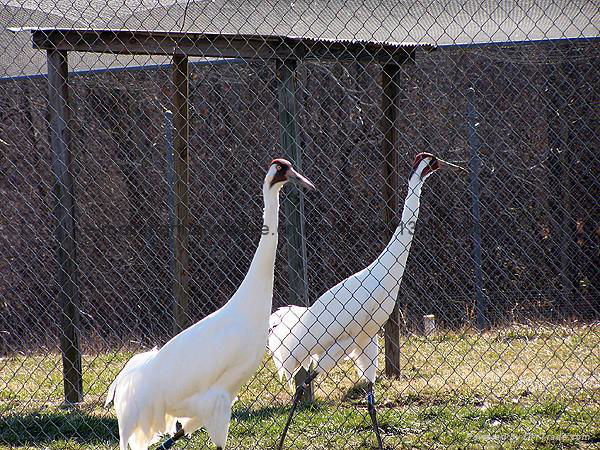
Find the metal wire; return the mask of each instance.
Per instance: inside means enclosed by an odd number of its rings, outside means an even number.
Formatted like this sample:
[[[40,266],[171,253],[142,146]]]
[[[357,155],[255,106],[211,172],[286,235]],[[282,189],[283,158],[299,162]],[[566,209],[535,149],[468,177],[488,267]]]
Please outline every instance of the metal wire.
[[[524,9],[511,2],[499,9],[468,2],[448,2],[446,12],[419,3],[410,14],[387,2],[291,2],[222,1],[177,3],[131,2],[2,2],[1,30],[11,26],[135,29],[287,35],[296,37],[419,42],[444,45],[434,52],[417,50],[414,61],[401,65],[398,76],[397,164],[399,202],[391,222],[386,219],[382,116],[382,63],[354,55],[336,60],[324,55],[299,60],[295,73],[298,135],[303,171],[318,186],[318,192],[304,196],[307,296],[310,302],[348,276],[366,267],[381,252],[400,216],[413,158],[423,150],[470,168],[469,177],[441,171],[427,180],[410,257],[400,289],[400,380],[384,376],[383,330],[377,394],[383,439],[390,448],[452,446],[596,445],[598,441],[598,357],[600,220],[598,202],[600,192],[598,111],[600,53],[597,11],[587,2],[532,2]],[[169,57],[70,51],[70,102],[77,255],[80,295],[78,332],[83,359],[83,402],[65,411],[60,346],[62,312],[54,209],[57,202],[51,147],[46,52],[32,48],[30,33],[0,31],[0,328],[0,448],[46,448],[62,444],[80,448],[117,448],[118,433],[114,411],[99,408],[109,384],[133,353],[165,343],[173,334],[173,184],[171,68]],[[261,183],[270,160],[281,155],[277,62],[257,54],[257,58],[190,58],[190,129],[189,324],[198,321],[225,304],[243,279],[258,241],[262,215]],[[354,370],[346,361],[330,374],[316,379],[315,408],[301,408],[302,424],[291,423],[289,448],[366,448],[373,445],[365,399],[356,393]],[[278,378],[269,357],[235,404],[229,448],[267,448],[276,444],[293,394]],[[295,294],[290,283],[290,244],[284,230],[291,226],[283,214],[272,307],[288,305]],[[176,446],[196,448],[209,442],[200,434]],[[540,427],[556,440],[544,441],[528,414],[539,414]],[[435,332],[426,334],[423,316],[434,314]],[[480,430],[464,423],[480,420]]]

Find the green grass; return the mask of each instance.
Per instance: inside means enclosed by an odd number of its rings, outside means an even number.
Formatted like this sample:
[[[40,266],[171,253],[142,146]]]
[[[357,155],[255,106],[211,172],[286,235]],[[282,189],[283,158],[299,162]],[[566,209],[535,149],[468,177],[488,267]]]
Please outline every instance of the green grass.
[[[471,331],[441,333],[430,338],[411,336],[402,339],[402,376],[399,380],[380,377],[376,385],[379,417],[385,445],[389,448],[600,448],[600,330],[598,325],[566,327],[537,325],[512,327],[481,334]],[[114,410],[101,407],[107,387],[132,353],[122,352],[84,356],[85,402],[75,410],[61,409],[62,381],[59,354],[0,358],[0,448],[49,449],[115,448],[118,444]],[[300,408],[289,431],[286,449],[363,449],[376,448],[364,396],[351,365],[345,364],[326,377],[317,378],[316,403]],[[239,395],[230,429],[229,448],[274,448],[287,416],[291,393],[288,386],[277,379],[271,361],[265,358],[265,364]],[[208,448],[206,433],[197,432],[191,438],[178,443],[177,448]]]

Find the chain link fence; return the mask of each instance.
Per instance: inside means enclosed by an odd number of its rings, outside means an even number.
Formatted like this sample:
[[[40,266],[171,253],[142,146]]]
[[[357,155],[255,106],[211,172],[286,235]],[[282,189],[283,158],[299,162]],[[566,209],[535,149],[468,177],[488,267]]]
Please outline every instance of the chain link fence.
[[[301,194],[286,187],[282,192],[281,228],[275,268],[273,307],[310,303],[344,279],[368,266],[385,248],[400,219],[415,154],[425,151],[467,168],[466,174],[440,169],[423,186],[419,218],[398,298],[397,326],[381,330],[376,401],[384,448],[594,448],[600,441],[600,279],[600,138],[598,115],[600,50],[598,5],[589,1],[462,2],[256,2],[248,0],[199,2],[57,2],[1,0],[0,26],[0,448],[118,448],[118,428],[114,409],[102,407],[109,385],[133,354],[166,343],[176,331],[178,296],[185,290],[184,323],[196,323],[225,304],[244,279],[260,237],[263,202],[260,189],[270,160],[287,156],[316,186],[318,191]],[[194,46],[205,49],[209,57],[189,57],[189,224],[186,228],[189,284],[177,288],[177,170],[173,72],[170,55],[147,55],[134,42],[117,42],[124,52],[100,52],[96,41],[81,41],[69,52],[70,174],[73,180],[75,245],[76,297],[59,277],[56,160],[53,148],[46,50],[32,47],[32,32],[7,30],[16,27],[95,30],[100,41],[111,30],[157,30],[196,34]],[[300,405],[287,437],[286,448],[377,448],[362,383],[349,360],[313,381],[314,397]],[[293,390],[278,377],[270,352],[234,405],[227,448],[276,448],[291,405]],[[293,37],[296,47],[282,50],[287,56],[306,44],[307,53],[293,61],[294,141],[301,154],[290,154],[283,121],[281,60],[265,54],[274,37]],[[65,346],[78,351],[81,402],[63,402],[70,383],[63,372]],[[200,431],[176,443],[178,449],[211,447],[207,434]],[[413,43],[401,64],[384,43]],[[385,68],[397,64],[392,91],[386,88]],[[384,125],[390,101],[395,106],[392,131]],[[226,36],[223,41],[202,41],[202,33]],[[72,300],[76,312],[66,311],[60,299]]]

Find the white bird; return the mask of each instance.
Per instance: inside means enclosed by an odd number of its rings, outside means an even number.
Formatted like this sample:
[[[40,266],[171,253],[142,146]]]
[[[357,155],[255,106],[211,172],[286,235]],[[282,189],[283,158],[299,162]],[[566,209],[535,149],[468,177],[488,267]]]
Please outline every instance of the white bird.
[[[298,400],[307,386],[318,373],[327,373],[343,359],[350,358],[355,364],[359,378],[368,383],[368,401],[369,411],[380,450],[382,443],[376,418],[373,390],[377,370],[378,342],[377,334],[388,319],[394,307],[412,242],[416,222],[418,218],[421,192],[424,181],[444,163],[456,167],[427,153],[421,153],[416,156],[408,185],[408,192],[403,209],[401,221],[386,248],[368,267],[342,281],[326,292],[309,307],[290,306],[279,309],[271,315],[270,324],[269,348],[280,377],[293,383],[294,376],[300,368],[311,369],[305,382],[298,387],[290,413],[280,441],[281,449]]]
[[[178,334],[162,347],[132,357],[109,388],[106,406],[114,400],[118,419],[120,438],[120,450],[127,450],[128,445],[134,450],[141,450],[158,441],[162,433],[176,430],[175,434],[159,448],[166,449],[172,447],[177,439],[203,426],[219,450],[226,446],[232,404],[242,385],[248,381],[260,364],[266,350],[273,291],[274,266],[278,237],[279,191],[287,181],[292,181],[309,188],[314,188],[313,184],[294,170],[289,162],[283,159],[275,159],[271,164],[263,184],[264,208],[264,221],[261,238],[247,274],[232,298],[220,309]]]

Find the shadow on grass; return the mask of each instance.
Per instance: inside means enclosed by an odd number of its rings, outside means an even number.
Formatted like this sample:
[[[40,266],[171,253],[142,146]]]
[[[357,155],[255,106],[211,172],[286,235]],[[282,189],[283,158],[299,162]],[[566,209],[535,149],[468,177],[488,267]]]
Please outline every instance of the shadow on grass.
[[[258,421],[278,417],[287,418],[292,406],[291,401],[289,405],[279,406],[273,406],[263,407],[255,410],[248,407],[237,409],[232,412],[232,417],[236,420],[244,422],[247,421]],[[303,403],[298,405],[295,414],[306,412],[317,412],[323,410],[323,405],[314,401],[313,403]]]
[[[118,427],[116,419],[93,416],[80,411],[56,411],[48,412],[44,411],[19,415],[8,415],[0,418],[0,444],[12,446],[18,446],[48,444],[58,441],[72,440],[84,444],[105,444],[118,442]]]
[[[347,391],[342,398],[342,402],[350,402],[352,403],[358,401],[364,401],[366,404],[366,398],[368,387],[368,382],[364,381],[359,381],[359,382],[350,387]]]
[[[39,446],[64,441],[74,441],[80,444],[95,445],[118,444],[118,428],[117,419],[110,417],[100,417],[80,411],[40,411],[21,415],[13,414],[0,417],[0,445],[17,446]],[[261,421],[273,418],[286,418],[292,404],[288,406],[266,407],[258,409],[244,408],[233,411],[233,418],[238,421],[245,422]],[[307,412],[317,412],[323,408],[317,403],[299,405],[296,413]]]

